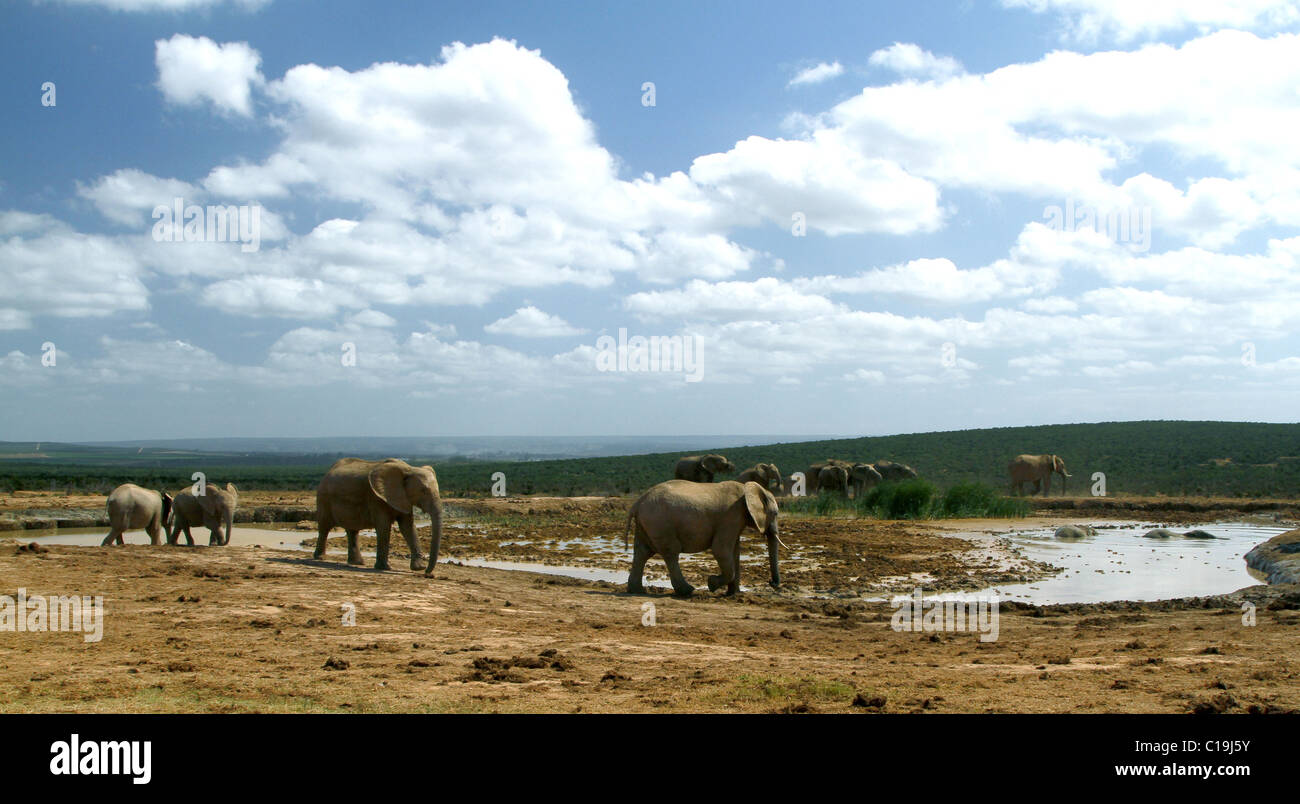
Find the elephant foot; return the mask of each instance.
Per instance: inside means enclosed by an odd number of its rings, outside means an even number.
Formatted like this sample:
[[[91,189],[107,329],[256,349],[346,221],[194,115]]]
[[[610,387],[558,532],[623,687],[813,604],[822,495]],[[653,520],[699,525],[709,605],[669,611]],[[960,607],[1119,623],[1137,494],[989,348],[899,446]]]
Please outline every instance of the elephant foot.
[[[358,566],[364,566],[364,561],[361,555],[359,554],[349,554],[347,561],[348,564]]]
[[[709,575],[707,581],[708,588],[710,592],[714,592],[719,588],[724,585],[725,579],[720,575]]]
[[[324,550],[317,550],[313,552],[313,560],[321,560],[324,555]]]
[[[413,558],[410,563],[410,570],[415,571],[426,569],[426,564],[423,558]]]
[[[642,583],[638,581],[634,583],[629,581],[627,588],[627,592],[630,594],[643,595],[647,593]]]
[[[373,568],[377,571],[388,571],[390,568],[389,562],[385,561],[381,562],[377,560]]]
[[[674,596],[682,598],[690,598],[694,591],[694,587],[688,584],[684,584],[681,586],[674,586]]]
[[[730,597],[737,595],[740,590],[739,588],[739,584],[729,584],[725,596]]]

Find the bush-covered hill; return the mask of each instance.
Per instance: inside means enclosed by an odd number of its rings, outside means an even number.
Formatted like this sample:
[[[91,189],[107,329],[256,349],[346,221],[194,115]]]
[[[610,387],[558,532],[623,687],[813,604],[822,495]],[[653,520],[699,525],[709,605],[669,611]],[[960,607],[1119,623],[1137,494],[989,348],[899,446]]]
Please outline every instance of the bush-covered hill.
[[[760,461],[775,462],[785,475],[829,457],[865,460],[886,458],[907,463],[943,489],[964,481],[979,481],[1006,490],[1006,464],[1018,453],[1054,453],[1063,456],[1071,473],[1070,493],[1088,494],[1093,473],[1105,472],[1108,494],[1210,495],[1256,497],[1300,497],[1300,424],[1149,421],[1079,424],[941,432],[780,444],[720,450],[742,469]],[[245,454],[134,450],[43,445],[41,458],[23,457],[23,445],[0,445],[0,488],[105,490],[128,480],[149,486],[177,488],[188,483],[192,471],[204,471],[211,480],[252,489],[312,489],[336,455]],[[505,472],[509,494],[628,494],[670,478],[679,452],[641,455],[518,462],[497,461],[427,460],[418,455],[405,455],[410,460],[435,465],[445,495],[488,494],[493,472]]]

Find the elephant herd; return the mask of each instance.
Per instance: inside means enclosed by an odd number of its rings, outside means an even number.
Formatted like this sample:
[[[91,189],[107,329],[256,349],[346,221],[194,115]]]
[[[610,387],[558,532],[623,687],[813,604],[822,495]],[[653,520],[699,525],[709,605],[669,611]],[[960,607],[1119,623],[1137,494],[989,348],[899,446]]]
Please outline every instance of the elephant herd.
[[[1145,538],[1159,539],[1178,538],[1201,539],[1215,539],[1220,537],[1201,529],[1192,530],[1181,534],[1166,528],[1157,528],[1148,531],[1141,536]],[[1097,530],[1090,526],[1067,525],[1060,527],[1055,531],[1054,536],[1059,539],[1076,540],[1097,536]]]
[[[815,494],[823,490],[848,496],[851,487],[856,497],[884,480],[894,481],[916,478],[918,473],[907,465],[887,460],[879,460],[872,463],[834,459],[827,459],[809,466],[804,473],[804,488],[807,494]],[[699,456],[687,456],[678,460],[675,469],[675,479],[701,483],[713,483],[716,475],[735,473],[735,465],[724,456],[715,454]],[[790,495],[796,481],[795,476],[783,477],[774,463],[759,463],[737,474],[736,482],[757,482],[773,494]]]
[[[190,547],[195,544],[190,528],[200,524],[209,529],[209,546],[228,544],[239,493],[233,484],[227,484],[224,489],[208,485],[187,488],[174,494],[145,489],[132,483],[126,483],[114,489],[108,497],[106,505],[111,530],[103,541],[103,545],[124,544],[123,533],[132,529],[145,529],[152,545],[160,545],[164,536],[169,544],[176,544],[182,530]]]

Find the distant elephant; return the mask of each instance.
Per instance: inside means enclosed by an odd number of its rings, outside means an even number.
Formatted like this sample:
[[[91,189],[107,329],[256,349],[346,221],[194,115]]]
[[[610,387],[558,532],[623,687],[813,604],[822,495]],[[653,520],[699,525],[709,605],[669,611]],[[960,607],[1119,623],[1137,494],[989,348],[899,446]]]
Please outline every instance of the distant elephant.
[[[657,554],[662,556],[668,568],[675,595],[689,597],[694,589],[683,577],[678,560],[679,554],[711,550],[719,565],[719,574],[708,577],[708,588],[712,592],[725,585],[727,595],[735,595],[740,586],[740,532],[751,526],[767,540],[771,586],[779,589],[778,552],[778,507],[775,497],[758,483],[729,481],[706,485],[679,480],[669,480],[654,486],[639,497],[630,507],[627,524],[628,532],[635,531],[633,560],[628,583],[629,593],[643,593],[642,575],[646,561]]]
[[[881,474],[872,464],[862,463],[856,463],[849,468],[850,481],[854,489],[855,498],[860,498],[867,490],[876,486],[884,479]]]
[[[911,467],[905,464],[882,459],[872,463],[873,468],[880,474],[883,480],[890,481],[898,481],[919,478],[918,473]]]
[[[728,474],[736,471],[736,467],[725,456],[714,454],[710,454],[702,456],[690,456],[679,459],[675,468],[675,479],[687,480],[696,482],[713,483],[715,474]]]
[[[189,547],[195,544],[191,531],[192,527],[201,524],[210,530],[209,547],[228,544],[233,526],[233,517],[238,504],[238,495],[236,487],[228,483],[224,490],[211,483],[204,483],[203,494],[195,494],[192,486],[178,492],[174,497],[172,523],[168,538],[168,544],[177,545],[180,533],[183,529]]]
[[[151,545],[160,545],[166,534],[167,522],[171,513],[173,498],[166,493],[142,488],[132,483],[126,483],[117,487],[109,494],[106,504],[111,529],[101,545],[124,544],[123,533],[128,530],[142,528],[148,533]]]
[[[1050,494],[1051,478],[1054,473],[1061,475],[1062,495],[1066,490],[1066,478],[1071,476],[1066,469],[1065,462],[1058,455],[1033,455],[1023,454],[1016,457],[1008,466],[1011,483],[1012,495],[1022,494],[1024,483],[1035,482],[1035,494],[1041,485],[1043,496]]]
[[[317,494],[317,520],[318,538],[313,556],[319,560],[324,556],[328,535],[334,527],[343,527],[348,537],[348,564],[363,565],[357,540],[360,529],[375,528],[377,540],[376,570],[387,570],[392,522],[397,522],[410,552],[410,570],[426,569],[426,577],[432,573],[440,549],[442,510],[439,488],[435,472],[430,466],[413,467],[398,458],[372,461],[355,458],[343,458],[333,464],[319,484]],[[416,535],[413,506],[418,506],[430,516],[432,533],[427,567]]]
[[[1203,530],[1194,530],[1181,534],[1166,528],[1158,528],[1149,531],[1142,536],[1146,538],[1175,538],[1180,537],[1198,539],[1217,539],[1215,535]]]
[[[808,468],[804,473],[805,477],[805,486],[806,494],[810,495],[815,495],[820,489],[820,476],[822,469],[834,465],[839,465],[844,467],[846,470],[853,465],[846,461],[829,458],[823,461],[812,464]]]
[[[1061,539],[1078,539],[1097,536],[1096,530],[1090,526],[1082,526],[1068,525],[1058,528],[1055,532],[1055,537]]]
[[[837,463],[822,466],[818,473],[817,486],[819,491],[828,491],[840,494],[847,497],[848,493],[850,471],[845,465]]]
[[[739,473],[736,478],[736,482],[756,482],[775,494],[780,492],[782,485],[782,480],[779,469],[775,464],[767,463],[760,463]]]

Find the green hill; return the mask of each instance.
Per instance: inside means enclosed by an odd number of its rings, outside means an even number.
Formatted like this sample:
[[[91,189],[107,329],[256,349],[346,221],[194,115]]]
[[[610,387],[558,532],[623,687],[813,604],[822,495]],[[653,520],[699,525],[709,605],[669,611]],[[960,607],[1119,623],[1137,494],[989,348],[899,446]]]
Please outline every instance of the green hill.
[[[1262,497],[1300,497],[1300,424],[1149,421],[1058,425],[924,433],[709,450],[724,453],[742,469],[762,460],[776,463],[785,475],[828,457],[869,460],[886,458],[906,463],[943,488],[961,481],[980,481],[999,489],[1007,488],[1006,465],[1018,453],[1054,453],[1063,456],[1071,472],[1070,493],[1087,494],[1093,472],[1105,472],[1108,494],[1151,494]],[[43,444],[39,453],[30,444],[0,444],[0,488],[105,490],[128,480],[146,485],[176,488],[189,482],[191,472],[202,470],[212,479],[251,489],[313,489],[336,454],[224,453]],[[409,457],[413,461],[435,465],[445,495],[487,494],[493,472],[505,472],[510,494],[628,494],[670,478],[680,452],[521,462]]]

